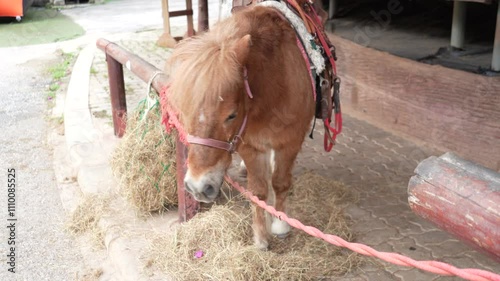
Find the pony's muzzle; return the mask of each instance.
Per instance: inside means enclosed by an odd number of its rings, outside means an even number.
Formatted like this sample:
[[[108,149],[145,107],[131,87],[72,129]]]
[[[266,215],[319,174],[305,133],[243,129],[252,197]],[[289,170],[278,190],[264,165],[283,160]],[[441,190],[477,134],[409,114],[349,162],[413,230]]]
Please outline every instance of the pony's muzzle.
[[[206,203],[210,203],[214,201],[217,197],[219,192],[219,188],[214,187],[212,184],[207,184],[203,186],[200,192],[195,191],[187,181],[184,184],[185,189],[198,201]]]
[[[210,203],[214,201],[218,196],[223,182],[225,171],[221,165],[217,165],[207,169],[201,173],[193,173],[194,170],[189,166],[184,179],[184,186],[186,191],[193,195],[196,200],[201,202]]]

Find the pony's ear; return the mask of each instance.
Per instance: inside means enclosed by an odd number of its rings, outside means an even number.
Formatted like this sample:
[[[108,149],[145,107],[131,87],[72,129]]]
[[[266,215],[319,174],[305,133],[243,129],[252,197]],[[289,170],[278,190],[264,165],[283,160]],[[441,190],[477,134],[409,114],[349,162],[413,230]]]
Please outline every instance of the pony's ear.
[[[237,60],[241,65],[245,65],[247,61],[252,43],[250,34],[247,34],[238,40],[233,47],[233,50],[235,54]]]

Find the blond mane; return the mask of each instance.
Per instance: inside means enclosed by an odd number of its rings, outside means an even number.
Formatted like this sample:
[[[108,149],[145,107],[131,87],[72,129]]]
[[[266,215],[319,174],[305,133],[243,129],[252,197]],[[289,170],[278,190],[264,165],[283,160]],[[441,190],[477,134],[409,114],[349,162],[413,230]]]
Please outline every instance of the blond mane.
[[[236,24],[235,18],[231,17],[219,23],[213,30],[202,35],[186,39],[177,45],[167,63],[166,72],[170,75],[169,90],[168,94],[170,103],[181,115],[181,120],[190,120],[206,100],[216,100],[222,92],[236,87],[242,83],[241,65],[237,62],[234,52],[231,47],[244,33],[240,25]]]

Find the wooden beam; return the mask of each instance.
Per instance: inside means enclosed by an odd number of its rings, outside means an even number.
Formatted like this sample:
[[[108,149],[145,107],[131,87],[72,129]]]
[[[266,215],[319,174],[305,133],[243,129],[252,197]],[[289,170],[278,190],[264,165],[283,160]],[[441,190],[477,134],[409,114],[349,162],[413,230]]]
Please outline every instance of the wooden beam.
[[[169,17],[173,17],[186,16],[192,16],[193,14],[193,10],[181,10],[179,11],[173,11],[169,12]]]
[[[421,162],[415,170],[416,175],[411,178],[408,189],[409,205],[416,214],[434,223],[439,227],[471,245],[489,254],[498,261],[500,261],[500,174],[460,158],[450,153],[448,153],[438,158],[433,156]]]

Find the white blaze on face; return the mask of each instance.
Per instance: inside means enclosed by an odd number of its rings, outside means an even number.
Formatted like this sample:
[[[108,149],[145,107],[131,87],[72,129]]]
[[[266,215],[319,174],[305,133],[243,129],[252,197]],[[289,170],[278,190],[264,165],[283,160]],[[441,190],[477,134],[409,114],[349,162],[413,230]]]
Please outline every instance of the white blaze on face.
[[[201,112],[199,117],[199,121],[200,123],[204,123],[206,119],[206,118],[203,112]]]
[[[194,196],[197,201],[208,203],[213,202],[218,195],[220,188],[222,184],[223,178],[225,171],[220,165],[216,165],[213,169],[197,177],[194,177],[191,172],[191,169],[188,168],[184,180],[186,190]]]

